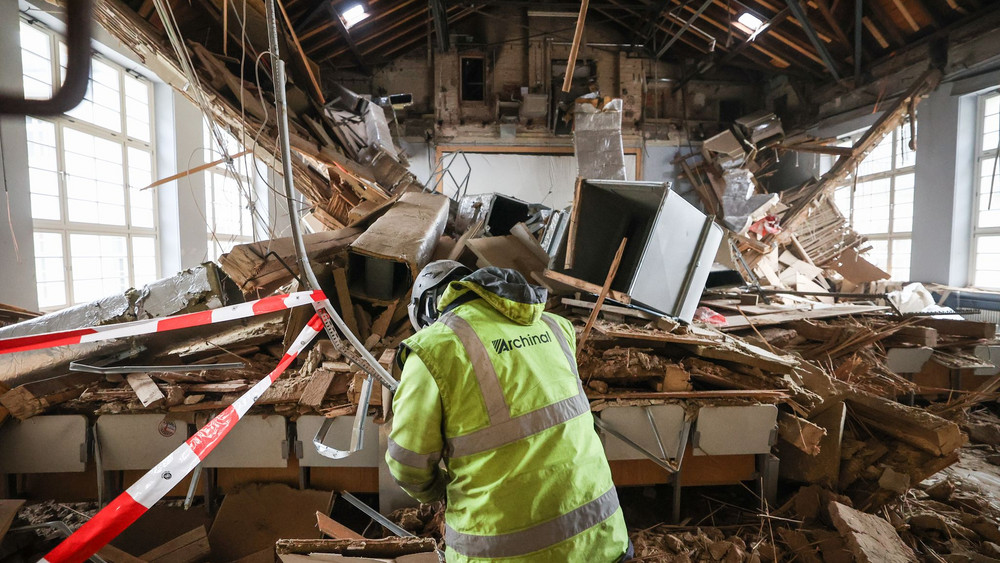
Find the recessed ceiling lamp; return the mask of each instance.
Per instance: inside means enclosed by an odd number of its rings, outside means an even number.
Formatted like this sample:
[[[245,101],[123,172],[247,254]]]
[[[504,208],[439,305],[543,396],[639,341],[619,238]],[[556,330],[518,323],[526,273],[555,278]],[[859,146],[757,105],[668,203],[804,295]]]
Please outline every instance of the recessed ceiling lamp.
[[[362,4],[355,4],[340,14],[346,28],[350,28],[368,17],[369,15]]]
[[[752,32],[758,30],[764,23],[764,21],[749,12],[745,12],[738,17],[737,21]]]

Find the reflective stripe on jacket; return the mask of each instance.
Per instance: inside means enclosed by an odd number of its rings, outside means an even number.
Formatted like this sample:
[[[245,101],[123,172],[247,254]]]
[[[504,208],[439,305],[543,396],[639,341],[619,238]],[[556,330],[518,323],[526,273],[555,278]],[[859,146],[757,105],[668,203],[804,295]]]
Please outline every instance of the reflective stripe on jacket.
[[[450,285],[438,306],[446,312],[438,322],[405,341],[401,356],[404,365],[401,382],[393,400],[394,414],[386,462],[395,478],[410,495],[426,503],[447,493],[446,538],[448,561],[616,561],[628,547],[627,532],[610,472],[576,368],[574,330],[568,320],[544,313],[545,290],[528,284],[515,271],[486,268]]]

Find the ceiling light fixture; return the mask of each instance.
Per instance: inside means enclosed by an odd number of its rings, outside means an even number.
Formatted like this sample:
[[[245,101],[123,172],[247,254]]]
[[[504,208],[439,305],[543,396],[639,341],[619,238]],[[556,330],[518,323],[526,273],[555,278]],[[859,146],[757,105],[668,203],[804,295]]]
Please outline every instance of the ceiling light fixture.
[[[748,12],[745,12],[738,17],[737,21],[752,32],[757,30],[766,23],[756,16]]]
[[[341,17],[346,28],[350,28],[368,17],[369,15],[362,4],[356,4],[342,12]]]

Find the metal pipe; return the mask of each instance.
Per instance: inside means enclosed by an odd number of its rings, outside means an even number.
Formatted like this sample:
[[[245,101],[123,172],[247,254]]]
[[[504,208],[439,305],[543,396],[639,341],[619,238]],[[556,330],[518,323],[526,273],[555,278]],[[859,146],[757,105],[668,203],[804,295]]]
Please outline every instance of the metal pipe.
[[[67,36],[66,42],[67,50],[67,63],[65,75],[61,87],[48,99],[26,99],[22,96],[0,95],[0,114],[27,115],[36,115],[45,116],[66,113],[81,103],[86,93],[91,67],[91,45],[93,0],[69,0],[66,4]]]
[[[595,416],[593,418],[596,425],[603,431],[620,440],[627,445],[665,470],[671,473],[676,473],[678,470],[678,466],[658,457],[654,454],[613,428],[600,418]]]
[[[800,22],[805,33],[835,80],[839,81],[840,77],[835,64],[830,54],[816,32],[808,18],[804,9],[798,0],[786,0],[787,5],[791,9],[792,13]]]
[[[862,61],[862,37],[863,15],[863,0],[855,0],[855,22],[854,45],[854,58],[855,88],[859,85],[860,81]]]
[[[320,285],[309,261],[298,221],[293,194],[294,186],[285,86],[285,65],[280,57],[274,0],[267,0],[266,5],[266,17],[268,28],[269,47],[274,79],[274,89],[279,146],[281,154],[284,190],[287,208],[290,215],[289,222],[299,270],[310,290],[320,290]],[[399,384],[376,360],[351,331],[333,308],[329,300],[325,299],[314,304],[317,314],[322,321],[327,334],[333,344],[345,357],[367,373],[365,384],[370,388],[373,378],[378,378],[386,388],[394,391]],[[332,449],[316,451],[320,454],[334,459],[346,457],[361,449],[368,404],[369,393],[363,395],[364,402],[359,404],[355,420],[350,448],[345,451]],[[337,331],[345,336],[353,348],[360,354],[360,359],[343,345]]]
[[[696,19],[712,4],[714,0],[706,0],[664,46],[657,52],[656,57],[657,59],[661,58],[666,51],[679,39],[681,35],[691,27]]]
[[[341,491],[340,496],[398,537],[415,537],[414,534],[402,528],[377,511],[346,491]]]

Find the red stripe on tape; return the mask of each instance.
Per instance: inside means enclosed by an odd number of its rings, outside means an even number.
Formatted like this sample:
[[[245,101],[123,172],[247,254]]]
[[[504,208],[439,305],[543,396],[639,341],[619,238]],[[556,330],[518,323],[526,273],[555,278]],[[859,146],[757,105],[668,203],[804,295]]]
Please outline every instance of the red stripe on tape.
[[[252,309],[254,314],[257,315],[288,309],[285,302],[286,295],[279,295],[262,298],[253,305]]]
[[[308,323],[307,326],[321,333],[324,329],[324,324],[322,320],[319,315],[314,315]]]
[[[68,538],[46,555],[45,559],[50,563],[82,563],[138,519],[147,509],[125,492],[120,495]]]
[[[319,302],[327,299],[326,298],[325,293],[321,290],[314,290],[311,295],[312,302]]]
[[[32,350],[56,346],[75,344],[79,343],[83,335],[96,333],[97,331],[91,328],[80,329],[60,332],[58,336],[54,338],[52,334],[46,334],[11,338],[0,341],[0,351],[6,353]]]
[[[212,323],[212,310],[198,312],[172,317],[163,318],[157,322],[157,332],[194,327]]]
[[[234,407],[230,405],[207,424],[200,429],[197,433],[186,441],[198,458],[203,460],[218,444],[228,433],[239,420],[238,414]]]

